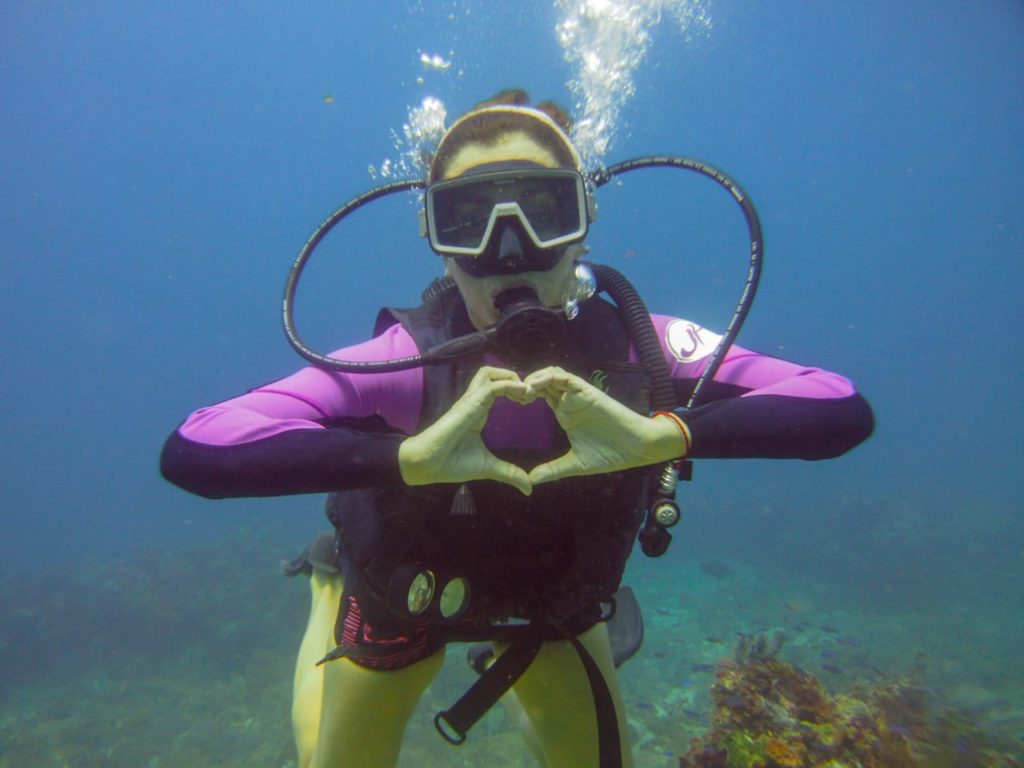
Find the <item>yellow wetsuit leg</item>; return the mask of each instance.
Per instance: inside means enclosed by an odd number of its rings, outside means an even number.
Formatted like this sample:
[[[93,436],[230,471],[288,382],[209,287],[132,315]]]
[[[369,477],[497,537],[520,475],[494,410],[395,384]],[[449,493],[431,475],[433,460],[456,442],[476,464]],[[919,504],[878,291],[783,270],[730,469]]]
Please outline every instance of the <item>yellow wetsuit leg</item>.
[[[335,647],[334,629],[343,587],[343,577],[314,569],[311,578],[311,612],[299,652],[294,679],[292,716],[299,768],[391,768],[397,761],[405,727],[424,690],[440,669],[444,655],[443,651],[401,670],[381,672],[364,669],[346,659],[334,660],[318,667],[315,663]]]
[[[536,732],[522,704],[516,695],[514,690],[510,690],[502,697],[501,702],[507,718],[510,722],[514,723],[525,743],[530,753],[537,762],[538,768],[548,768],[544,751]]]
[[[311,602],[310,615],[299,651],[293,682],[292,722],[298,757],[298,768],[308,768],[318,736],[323,688],[323,667],[317,667],[316,662],[325,656],[334,646],[334,627],[344,584],[342,576],[314,569],[310,576]]]
[[[405,668],[392,671],[377,671],[365,669],[344,658],[325,664],[322,711],[318,739],[311,764],[312,768],[393,768],[397,762],[406,725],[424,691],[443,665],[444,649],[431,656]]]
[[[534,728],[549,768],[581,768],[599,765],[599,756],[596,712],[586,672],[576,651],[568,641],[545,642],[537,657],[513,688]],[[624,768],[632,768],[633,762],[625,713],[605,624],[599,623],[578,638],[597,663],[611,692],[617,713]]]

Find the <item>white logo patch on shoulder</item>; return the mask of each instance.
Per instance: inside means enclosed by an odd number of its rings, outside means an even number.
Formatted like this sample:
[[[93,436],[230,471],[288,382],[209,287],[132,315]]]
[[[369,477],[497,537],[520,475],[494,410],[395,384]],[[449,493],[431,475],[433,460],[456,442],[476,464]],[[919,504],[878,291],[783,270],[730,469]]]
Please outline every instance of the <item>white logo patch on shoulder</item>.
[[[722,337],[693,322],[679,319],[675,319],[666,327],[665,340],[667,346],[677,360],[682,363],[690,363],[699,360],[712,354]]]

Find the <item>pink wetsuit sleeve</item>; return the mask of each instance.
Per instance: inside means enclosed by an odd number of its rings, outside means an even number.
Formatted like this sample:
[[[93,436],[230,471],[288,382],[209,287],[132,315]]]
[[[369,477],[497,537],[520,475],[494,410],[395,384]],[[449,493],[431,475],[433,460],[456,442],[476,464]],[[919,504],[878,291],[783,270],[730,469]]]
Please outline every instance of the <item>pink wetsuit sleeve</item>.
[[[821,459],[841,455],[867,438],[875,426],[871,409],[849,379],[838,374],[761,354],[733,345],[712,380],[702,388],[698,403],[688,410],[682,407],[677,411],[689,425],[693,440],[691,456],[699,458],[788,458]],[[672,377],[678,406],[686,406],[697,380],[705,369],[721,337],[690,321],[655,314],[652,318]]]
[[[379,416],[396,429],[409,434],[415,430],[422,400],[423,368],[387,373],[353,373],[329,372],[313,367],[307,367],[281,380],[258,387],[243,395],[196,411],[179,428],[182,437],[209,445],[226,446],[248,443],[296,429],[324,429],[324,423],[334,419]],[[359,362],[394,359],[417,353],[415,344],[406,331],[396,323],[375,339],[334,352],[331,357]]]
[[[168,480],[189,491],[212,498],[316,493],[402,483],[397,452],[405,435],[415,431],[422,403],[423,374],[420,368],[388,373],[353,373],[327,372],[310,367],[246,394],[193,412],[165,443],[161,458],[161,471]],[[395,325],[370,341],[336,352],[336,358],[356,361],[389,360],[417,353],[414,343],[402,326]]]

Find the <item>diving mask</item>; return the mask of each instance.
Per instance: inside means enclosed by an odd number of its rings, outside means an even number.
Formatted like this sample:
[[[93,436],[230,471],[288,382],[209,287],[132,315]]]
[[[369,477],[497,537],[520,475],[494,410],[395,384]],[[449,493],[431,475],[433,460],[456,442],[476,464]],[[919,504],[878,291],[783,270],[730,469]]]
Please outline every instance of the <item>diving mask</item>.
[[[581,241],[586,235],[590,218],[588,197],[582,176],[572,169],[521,168],[473,173],[432,184],[427,188],[423,227],[433,249],[441,255],[452,256],[467,273],[475,276],[549,270],[558,262],[566,245]],[[513,229],[522,246],[522,255],[514,264],[502,263],[500,242]]]

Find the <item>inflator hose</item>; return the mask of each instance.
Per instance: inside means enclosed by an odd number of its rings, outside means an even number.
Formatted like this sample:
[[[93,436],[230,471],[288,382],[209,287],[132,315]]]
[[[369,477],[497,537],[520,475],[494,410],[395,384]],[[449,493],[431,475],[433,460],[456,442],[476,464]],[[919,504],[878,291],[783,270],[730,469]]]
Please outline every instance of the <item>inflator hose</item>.
[[[668,410],[675,406],[675,396],[668,368],[665,362],[663,352],[649,313],[642,299],[629,281],[618,271],[605,265],[587,263],[597,279],[598,290],[606,291],[615,302],[623,316],[629,336],[635,346],[639,360],[647,366],[651,377],[651,411]]]

